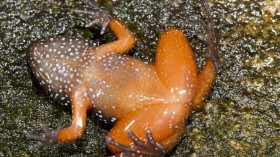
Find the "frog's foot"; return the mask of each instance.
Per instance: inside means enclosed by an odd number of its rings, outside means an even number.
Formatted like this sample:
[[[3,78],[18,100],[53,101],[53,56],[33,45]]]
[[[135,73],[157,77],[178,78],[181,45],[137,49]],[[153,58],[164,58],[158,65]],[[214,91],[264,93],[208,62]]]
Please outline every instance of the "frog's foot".
[[[207,35],[198,35],[198,38],[207,44],[207,50],[206,57],[211,59],[213,61],[216,71],[218,71],[218,58],[219,60],[218,51],[218,47],[220,38],[219,19],[218,17],[217,24],[215,25],[210,13],[210,8],[206,0],[201,0],[202,7],[204,8],[205,13],[207,22],[203,21],[200,16],[195,16],[195,18],[202,26],[206,34]]]
[[[96,24],[100,24],[102,26],[101,33],[102,34],[104,33],[109,24],[111,20],[111,18],[110,13],[106,10],[97,5],[96,3],[91,0],[85,0],[86,3],[90,5],[93,9],[91,10],[79,10],[77,9],[73,10],[75,13],[88,15],[92,17],[93,19],[93,21],[85,25],[87,26],[84,27],[90,27]]]
[[[133,140],[134,145],[130,146],[126,146],[121,144],[117,142],[113,139],[112,138],[107,136],[106,139],[106,143],[109,144],[113,145],[122,150],[123,152],[120,154],[113,156],[114,157],[129,157],[133,156],[138,157],[159,157],[163,156],[166,152],[165,148],[162,145],[155,141],[151,133],[151,130],[147,129],[146,132],[147,138],[147,142],[140,139],[131,131],[128,132],[128,136]]]
[[[60,128],[57,129],[53,131],[51,131],[45,126],[43,126],[43,132],[45,132],[41,135],[28,134],[25,136],[29,139],[37,141],[37,144],[36,144],[32,146],[30,146],[30,149],[34,149],[39,148],[41,147],[50,145],[55,144],[58,142],[58,134],[60,130]]]

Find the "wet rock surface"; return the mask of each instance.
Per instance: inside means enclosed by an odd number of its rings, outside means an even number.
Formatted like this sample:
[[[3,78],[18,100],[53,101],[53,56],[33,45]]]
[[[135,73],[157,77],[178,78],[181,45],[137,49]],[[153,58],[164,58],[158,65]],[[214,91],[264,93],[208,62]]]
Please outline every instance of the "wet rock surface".
[[[257,156],[262,155],[271,156],[280,154],[280,43],[280,8],[279,1],[224,1],[209,0],[214,19],[221,18],[220,68],[216,82],[203,108],[193,113],[186,123],[188,127],[185,136],[169,156]],[[30,150],[28,146],[35,144],[25,138],[27,133],[41,133],[41,125],[45,124],[54,129],[60,126],[64,127],[69,125],[71,121],[71,112],[69,106],[63,106],[52,101],[34,82],[28,67],[25,51],[29,44],[44,37],[54,36],[62,34],[97,39],[101,42],[110,42],[115,38],[109,30],[103,36],[99,36],[99,27],[86,30],[83,26],[91,20],[84,16],[80,17],[70,11],[75,8],[88,8],[82,1],[50,1],[36,0],[27,2],[23,0],[14,1],[4,0],[0,5],[0,117],[0,156],[103,156],[108,155],[104,141],[106,132],[109,127],[96,122],[93,117],[89,116],[85,134],[82,138],[74,142],[62,145],[56,145],[36,150]],[[177,27],[182,29],[193,47],[198,63],[198,67],[202,67],[204,60],[205,44],[198,40],[197,35],[203,33],[202,27],[192,18],[197,14],[205,17],[200,5],[197,1],[189,0],[161,1],[157,0],[153,1],[144,0],[136,1],[98,1],[101,5],[106,7],[115,15],[123,20],[131,28],[138,38],[137,44],[128,54],[150,62],[154,61],[154,54],[158,38],[161,32],[170,27]]]

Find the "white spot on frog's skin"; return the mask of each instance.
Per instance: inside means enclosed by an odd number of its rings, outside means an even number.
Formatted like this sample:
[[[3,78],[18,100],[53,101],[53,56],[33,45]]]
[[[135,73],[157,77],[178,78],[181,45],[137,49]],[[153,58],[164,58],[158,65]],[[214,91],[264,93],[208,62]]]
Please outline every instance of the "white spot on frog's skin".
[[[114,117],[112,119],[111,117],[111,122],[115,123],[117,119]]]
[[[83,123],[82,118],[78,117],[77,120],[76,124],[80,127],[84,126],[83,125]]]
[[[174,88],[171,88],[171,93],[174,93]]]
[[[180,94],[182,95],[186,93],[186,90],[180,90],[179,93]]]
[[[87,93],[85,91],[84,93],[84,97],[87,97]]]

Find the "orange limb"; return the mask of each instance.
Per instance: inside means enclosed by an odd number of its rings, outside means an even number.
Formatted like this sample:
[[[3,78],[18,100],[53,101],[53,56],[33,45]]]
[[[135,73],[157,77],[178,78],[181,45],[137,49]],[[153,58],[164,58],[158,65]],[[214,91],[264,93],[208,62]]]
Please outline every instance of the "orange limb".
[[[159,41],[156,53],[156,59],[155,66],[158,76],[164,85],[174,94],[176,98],[183,103],[187,103],[191,101],[196,93],[197,75],[197,68],[194,57],[192,49],[190,45],[184,35],[180,30],[176,29],[169,29],[162,34]]]
[[[169,104],[155,104],[147,105],[135,110],[128,113],[116,123],[112,129],[108,132],[108,136],[109,136],[119,143],[128,146],[134,145],[132,139],[128,135],[128,131],[134,132],[137,137],[143,140],[147,140],[145,133],[147,129],[150,129],[153,136],[155,140],[162,144],[166,147],[170,148],[175,145],[178,141],[179,137],[176,133],[180,133],[180,137],[185,127],[184,124],[185,117],[191,114],[191,110],[190,106],[176,103],[171,103]],[[114,146],[110,145],[107,147],[115,154],[119,154],[122,150]]]
[[[85,97],[86,87],[81,87],[71,92],[71,96],[72,116],[72,123],[70,126],[59,131],[58,138],[58,143],[64,143],[76,140],[78,138],[82,135],[85,129],[86,124],[87,110],[91,109],[92,107],[88,97]]]
[[[162,141],[159,142],[165,147],[167,152],[175,146],[182,137],[182,136],[186,130],[186,126],[185,123],[181,123],[183,124],[178,128],[179,129],[175,131],[173,135]],[[191,110],[190,113],[186,115],[186,119],[191,113]]]
[[[136,40],[135,36],[134,35],[122,22],[115,18],[112,18],[110,23],[109,24],[110,29],[112,30],[117,37],[118,38],[116,41],[105,44],[95,48],[94,53],[98,55],[109,55],[109,53],[113,54],[114,53],[120,54],[128,52],[134,45]],[[91,49],[90,51],[92,51]]]
[[[216,78],[216,69],[212,60],[211,59],[207,59],[204,68],[200,72],[198,76],[198,90],[192,102],[192,108],[194,109],[198,109],[201,105],[201,104],[206,97],[209,91],[210,91],[213,84]]]

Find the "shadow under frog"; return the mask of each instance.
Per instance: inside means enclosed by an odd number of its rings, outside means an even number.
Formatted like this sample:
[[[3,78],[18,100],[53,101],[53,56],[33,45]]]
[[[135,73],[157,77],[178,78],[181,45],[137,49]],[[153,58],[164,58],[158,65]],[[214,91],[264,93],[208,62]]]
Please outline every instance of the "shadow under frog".
[[[61,36],[42,39],[30,45],[27,51],[28,61],[32,71],[42,87],[50,93],[54,98],[71,104],[72,116],[72,124],[67,128],[50,131],[44,126],[44,134],[40,136],[28,134],[28,138],[39,141],[34,147],[39,147],[50,144],[71,142],[83,135],[86,124],[87,111],[93,109],[101,120],[107,123],[115,123],[106,138],[106,142],[111,152],[120,156],[163,156],[180,140],[186,128],[184,122],[194,109],[198,108],[201,103],[206,96],[215,80],[218,66],[218,31],[213,25],[208,5],[205,0],[201,0],[207,16],[207,23],[199,20],[206,33],[206,37],[199,37],[207,44],[206,63],[198,74],[196,64],[191,47],[184,35],[179,29],[171,28],[162,33],[157,46],[155,64],[147,63],[124,54],[134,46],[136,39],[131,31],[120,21],[116,18],[112,18],[108,12],[90,1],[86,1],[94,8],[90,10],[75,10],[76,13],[92,16],[93,20],[88,26],[89,27],[95,24],[102,24],[102,34],[108,25],[117,37],[116,41],[100,45],[95,45],[91,41],[73,37]]]

